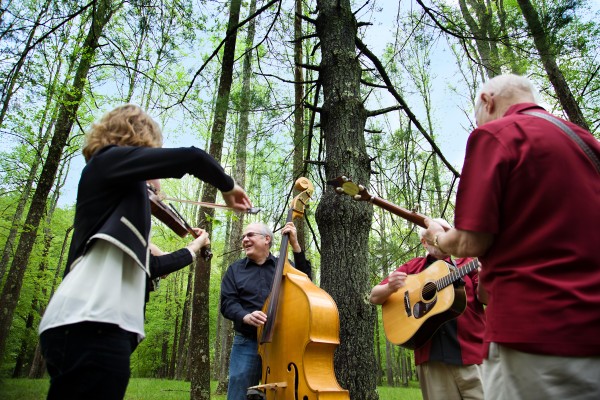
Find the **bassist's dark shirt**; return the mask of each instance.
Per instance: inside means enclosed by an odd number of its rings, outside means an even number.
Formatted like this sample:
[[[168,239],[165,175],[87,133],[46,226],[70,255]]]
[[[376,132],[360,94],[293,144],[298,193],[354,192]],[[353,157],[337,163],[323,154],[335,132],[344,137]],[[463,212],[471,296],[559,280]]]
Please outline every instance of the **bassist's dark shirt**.
[[[257,328],[242,322],[244,316],[257,310],[261,310],[265,301],[270,294],[273,282],[273,276],[276,269],[278,258],[270,254],[264,264],[258,265],[247,257],[239,260],[230,265],[226,272],[221,284],[221,300],[220,309],[224,317],[233,321],[236,332],[253,339],[257,339]],[[295,268],[306,274],[311,279],[311,265],[306,258],[304,252],[297,253],[293,252]]]

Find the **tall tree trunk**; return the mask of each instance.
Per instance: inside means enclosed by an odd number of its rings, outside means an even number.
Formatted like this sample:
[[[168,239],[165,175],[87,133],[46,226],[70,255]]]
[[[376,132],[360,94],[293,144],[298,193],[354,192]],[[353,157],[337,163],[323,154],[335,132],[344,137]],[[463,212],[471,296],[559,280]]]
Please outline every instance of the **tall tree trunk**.
[[[0,297],[0,359],[3,359],[6,343],[22,285],[25,272],[33,246],[37,237],[38,228],[46,209],[46,201],[53,185],[62,155],[71,131],[83,93],[89,71],[104,27],[110,19],[114,11],[110,0],[99,0],[93,9],[91,27],[80,51],[72,55],[80,59],[72,85],[66,90],[59,110],[56,127],[45,163],[41,173],[40,179],[33,196],[31,205],[25,221],[24,231],[21,235],[13,261],[11,270]]]
[[[11,226],[2,254],[0,261],[0,283],[2,281],[10,260],[13,255],[14,245],[21,227],[21,223],[26,204],[29,200],[30,196],[37,173],[41,165],[41,160],[37,157],[33,164],[32,164],[23,189],[20,194],[12,221]],[[54,69],[57,72],[51,76],[48,83],[49,87],[45,110],[41,119],[39,133],[35,144],[36,150],[39,154],[43,154],[52,132],[55,125],[58,106],[54,101],[55,95],[59,86],[60,69],[62,64],[58,56],[59,61]],[[76,60],[72,57],[68,66],[66,77],[71,76]],[[69,83],[65,81],[62,86],[66,87]]]
[[[459,0],[459,6],[463,17],[471,33],[474,37],[475,45],[484,70],[489,79],[501,73],[501,66],[499,61],[498,42],[498,35],[494,21],[494,14],[489,0]],[[471,8],[467,8],[467,3]]]
[[[339,196],[329,187],[321,199],[315,216],[321,235],[321,285],[337,303],[340,315],[340,344],[335,355],[335,371],[341,386],[350,391],[351,399],[362,400],[377,399],[375,360],[373,346],[373,319],[372,306],[363,300],[370,287],[368,264],[368,242],[373,210],[366,202],[356,202],[347,196]],[[319,13],[316,23],[316,29],[321,45],[320,79],[324,92],[324,102],[321,109],[321,127],[326,146],[325,169],[326,178],[331,179],[341,175],[347,175],[359,182],[369,182],[371,167],[366,148],[364,133],[367,113],[363,105],[360,93],[361,70],[355,48],[357,25],[348,0],[317,0]]]
[[[182,315],[180,327],[181,327],[179,335],[178,346],[177,363],[175,373],[175,378],[181,380],[187,376],[187,368],[188,362],[187,357],[188,355],[187,350],[190,345],[186,346],[190,330],[191,309],[193,284],[193,267],[191,267],[187,276],[186,298],[184,304],[181,314]]]
[[[34,289],[34,294],[31,303],[31,308],[26,321],[26,331],[22,341],[21,350],[17,359],[16,365],[13,373],[13,377],[21,377],[24,373],[20,370],[26,357],[28,358],[29,371],[36,360],[35,348],[32,354],[29,349],[30,336],[35,333],[36,323],[42,315],[42,310],[40,306],[42,300],[46,298],[47,292],[47,288],[43,285]],[[38,276],[37,282],[41,282],[46,270],[48,269],[49,255],[50,249],[52,245],[53,236],[50,228],[53,214],[56,208],[58,197],[58,190],[55,190],[51,202],[51,208],[46,218],[46,222],[44,227],[42,255],[37,274]],[[61,176],[64,171],[61,167]],[[37,339],[33,341],[37,343]]]
[[[73,229],[73,225],[67,229],[62,243],[60,255],[56,267],[48,298],[51,298],[59,280],[62,271],[60,267],[63,263],[69,242],[69,237]],[[29,379],[38,379],[43,377],[45,370],[45,366],[41,351],[40,345],[38,340],[29,374]],[[43,316],[45,310],[45,306],[40,309],[40,315]],[[47,304],[47,300],[46,302],[43,304]]]
[[[12,70],[8,79],[3,83],[0,114],[0,127],[2,127],[3,122],[11,100],[15,86],[21,79],[21,71],[30,51],[32,50],[31,44],[35,36],[37,28],[40,26],[40,22],[45,15],[52,0],[46,0],[45,3],[40,5],[39,12],[31,30],[24,45],[24,49]]]
[[[294,145],[293,154],[293,174],[294,182],[298,178],[306,174],[304,162],[305,137],[304,132],[304,83],[302,61],[303,63],[302,31],[303,0],[295,0],[294,31],[294,84],[295,96],[294,119],[294,128],[293,141]],[[303,220],[300,220],[295,223],[297,230],[297,235],[300,246],[306,250],[306,239],[305,224]],[[294,190],[294,196],[298,195],[300,191]]]
[[[571,121],[589,131],[589,126],[578,104],[571,91],[569,86],[556,61],[556,58],[552,51],[550,41],[540,21],[539,15],[533,6],[530,0],[517,0],[530,31],[545,70],[561,105],[568,117]]]
[[[249,22],[245,45],[246,53],[243,60],[242,75],[242,86],[240,104],[240,114],[235,147],[236,161],[233,177],[240,186],[245,187],[246,179],[247,155],[247,140],[249,133],[249,117],[251,106],[252,88],[251,88],[253,49],[256,26],[256,19]],[[217,365],[218,371],[218,386],[215,394],[226,393],[228,384],[228,369],[230,358],[231,345],[233,340],[233,334],[232,323],[219,313],[218,322],[220,330],[220,361]],[[239,239],[242,235],[245,218],[243,214],[232,221],[227,250],[228,255],[224,260],[221,276],[223,276],[226,268],[240,256],[240,244]],[[248,15],[253,15],[256,10],[256,0],[251,0]]]
[[[210,261],[206,262],[200,260],[195,263],[195,268],[191,338],[191,396],[191,400],[210,399],[210,353],[209,332],[210,322],[209,315]],[[221,160],[232,79],[237,33],[234,28],[239,22],[241,0],[231,0],[227,34],[227,39],[224,46],[222,66],[210,143],[209,152],[217,161]],[[204,213],[198,220],[200,226],[211,234],[214,209],[204,209]],[[217,189],[210,185],[204,185],[202,200],[204,202],[215,203]]]

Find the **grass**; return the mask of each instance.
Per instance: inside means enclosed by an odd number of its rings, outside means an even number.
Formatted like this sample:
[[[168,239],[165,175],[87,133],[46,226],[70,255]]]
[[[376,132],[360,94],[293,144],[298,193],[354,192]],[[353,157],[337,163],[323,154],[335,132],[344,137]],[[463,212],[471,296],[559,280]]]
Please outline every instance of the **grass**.
[[[186,400],[190,398],[190,383],[185,381],[150,379],[146,378],[132,378],[129,383],[126,395],[124,400]],[[41,400],[45,399],[49,383],[49,379],[42,379],[38,380],[30,379],[4,379],[0,381],[0,399],[5,400]],[[418,383],[411,382],[408,388],[402,388],[380,387],[377,388],[380,400],[391,400],[395,399],[412,400],[421,400],[422,398]],[[212,394],[210,399],[219,400],[225,400],[227,396],[223,395],[219,396]],[[216,382],[211,382],[211,390],[215,390]]]

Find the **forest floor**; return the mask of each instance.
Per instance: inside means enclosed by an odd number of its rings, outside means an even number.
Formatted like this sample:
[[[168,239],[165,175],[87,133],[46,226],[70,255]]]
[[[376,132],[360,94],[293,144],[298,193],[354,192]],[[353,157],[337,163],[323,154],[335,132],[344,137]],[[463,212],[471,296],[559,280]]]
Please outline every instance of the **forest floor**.
[[[185,400],[189,399],[190,383],[185,381],[150,379],[144,378],[132,378],[129,383],[126,395],[124,400]],[[0,399],[5,400],[45,400],[49,383],[49,379],[2,379],[0,382]],[[378,387],[379,400],[422,400],[421,393],[417,383],[412,383],[406,388]],[[219,400],[226,400],[226,395],[212,395],[210,399]],[[212,391],[216,386],[216,382],[212,382]]]

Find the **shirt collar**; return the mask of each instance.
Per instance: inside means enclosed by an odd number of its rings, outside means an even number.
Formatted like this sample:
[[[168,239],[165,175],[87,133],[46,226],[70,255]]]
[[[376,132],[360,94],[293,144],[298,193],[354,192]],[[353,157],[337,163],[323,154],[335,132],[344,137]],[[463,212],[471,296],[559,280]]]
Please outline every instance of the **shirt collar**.
[[[265,261],[265,263],[261,265],[263,265],[268,264],[266,263],[271,262],[276,265],[276,257],[271,253],[269,253],[269,255]],[[252,260],[247,257],[246,256],[243,267],[246,268],[251,264],[257,266],[259,265]]]
[[[509,107],[503,116],[505,117],[514,114],[516,114],[529,109],[540,109],[544,111],[545,111],[544,108],[537,104],[533,103],[519,103],[513,105]]]

